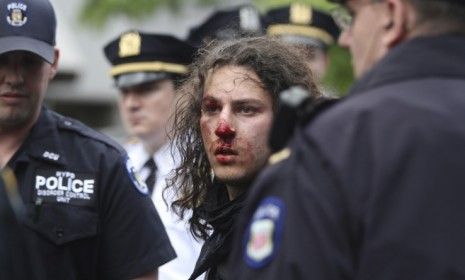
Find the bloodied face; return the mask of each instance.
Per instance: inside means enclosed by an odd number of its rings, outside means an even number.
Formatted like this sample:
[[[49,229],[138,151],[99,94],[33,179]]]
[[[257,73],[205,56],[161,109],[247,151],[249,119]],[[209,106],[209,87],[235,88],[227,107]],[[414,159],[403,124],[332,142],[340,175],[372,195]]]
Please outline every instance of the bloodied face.
[[[243,190],[265,164],[270,154],[267,143],[268,135],[273,120],[273,104],[271,94],[263,86],[256,73],[246,68],[238,66],[223,66],[211,72],[207,79],[203,96],[200,124],[203,141],[210,164],[217,179],[229,186],[236,187]]]

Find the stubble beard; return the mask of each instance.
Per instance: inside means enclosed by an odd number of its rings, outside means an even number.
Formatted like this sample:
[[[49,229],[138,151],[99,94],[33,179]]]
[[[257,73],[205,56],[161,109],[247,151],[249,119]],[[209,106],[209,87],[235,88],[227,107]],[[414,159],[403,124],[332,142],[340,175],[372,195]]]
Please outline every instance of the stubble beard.
[[[3,110],[6,112],[0,112],[0,129],[4,131],[7,130],[11,130],[17,128],[22,127],[28,124],[32,117],[33,113],[32,111],[28,110]]]

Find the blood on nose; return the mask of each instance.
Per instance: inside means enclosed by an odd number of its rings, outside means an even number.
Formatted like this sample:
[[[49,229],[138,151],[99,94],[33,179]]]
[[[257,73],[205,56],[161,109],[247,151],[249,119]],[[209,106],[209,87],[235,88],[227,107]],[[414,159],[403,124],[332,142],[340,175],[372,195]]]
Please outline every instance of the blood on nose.
[[[218,137],[222,138],[226,138],[231,137],[235,135],[235,131],[234,130],[226,121],[222,120],[221,120],[218,125],[218,126],[215,131],[215,133]]]

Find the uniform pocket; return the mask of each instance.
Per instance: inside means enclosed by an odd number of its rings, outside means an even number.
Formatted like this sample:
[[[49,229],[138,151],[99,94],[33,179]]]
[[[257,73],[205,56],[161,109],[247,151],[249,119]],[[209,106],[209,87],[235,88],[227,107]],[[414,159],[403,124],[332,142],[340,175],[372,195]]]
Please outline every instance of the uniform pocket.
[[[53,204],[45,203],[39,208],[31,204],[27,206],[27,214],[26,225],[56,245],[61,245],[73,241],[94,236],[97,234],[98,224],[98,215],[93,211],[87,207],[77,206],[66,204]]]

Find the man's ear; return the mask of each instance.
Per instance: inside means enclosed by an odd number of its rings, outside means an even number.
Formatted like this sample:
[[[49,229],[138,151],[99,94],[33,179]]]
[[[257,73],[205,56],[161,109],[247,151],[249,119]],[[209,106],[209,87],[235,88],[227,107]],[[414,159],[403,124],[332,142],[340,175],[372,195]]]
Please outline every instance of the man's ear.
[[[408,25],[409,21],[408,16],[409,9],[407,5],[404,0],[386,0],[384,8],[385,10],[383,15],[381,19],[382,21],[383,32],[382,43],[389,49],[393,47],[405,39],[408,35]]]
[[[59,49],[55,48],[54,51],[54,61],[51,65],[51,69],[49,75],[49,79],[53,79],[58,71],[58,65],[60,53]]]

